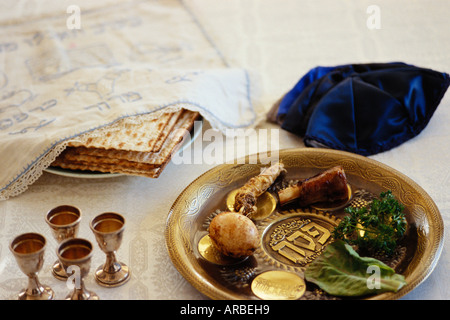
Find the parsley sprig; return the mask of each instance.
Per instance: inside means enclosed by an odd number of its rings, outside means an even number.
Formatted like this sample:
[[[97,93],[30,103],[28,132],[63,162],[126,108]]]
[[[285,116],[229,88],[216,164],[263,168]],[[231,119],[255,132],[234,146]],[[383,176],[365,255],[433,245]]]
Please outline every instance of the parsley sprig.
[[[341,239],[352,245],[356,245],[361,249],[370,252],[382,252],[388,255],[392,255],[395,250],[398,241],[404,234],[406,230],[406,220],[403,212],[404,206],[397,201],[391,191],[380,193],[380,199],[374,199],[369,207],[358,208],[352,207],[348,207],[344,210],[347,214],[333,232],[334,239]]]

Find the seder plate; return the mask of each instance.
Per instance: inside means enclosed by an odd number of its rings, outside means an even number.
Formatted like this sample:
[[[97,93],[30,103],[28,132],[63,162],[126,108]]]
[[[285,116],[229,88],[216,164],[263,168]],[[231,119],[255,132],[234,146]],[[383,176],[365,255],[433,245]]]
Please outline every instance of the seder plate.
[[[424,281],[434,268],[442,251],[444,227],[438,208],[430,197],[419,185],[403,174],[377,161],[350,153],[327,149],[302,148],[282,150],[278,153],[287,170],[287,180],[306,178],[337,165],[343,165],[353,195],[346,204],[329,205],[324,204],[304,209],[279,207],[269,194],[260,206],[272,212],[253,219],[260,233],[260,246],[253,255],[243,260],[230,259],[218,254],[211,245],[208,235],[209,222],[218,212],[227,210],[230,200],[230,194],[254,176],[259,174],[261,168],[269,165],[263,155],[254,155],[233,164],[222,164],[208,171],[196,179],[181,193],[172,206],[168,216],[165,232],[167,250],[173,263],[178,270],[195,288],[212,299],[313,299],[321,292],[303,280],[303,273],[308,264],[316,258],[331,240],[331,232],[344,214],[343,209],[346,205],[363,205],[372,196],[378,196],[380,192],[390,190],[404,206],[408,224],[408,231],[404,242],[405,248],[403,256],[395,268],[396,272],[404,275],[407,284],[398,291],[365,297],[365,299],[396,299],[402,297]]]

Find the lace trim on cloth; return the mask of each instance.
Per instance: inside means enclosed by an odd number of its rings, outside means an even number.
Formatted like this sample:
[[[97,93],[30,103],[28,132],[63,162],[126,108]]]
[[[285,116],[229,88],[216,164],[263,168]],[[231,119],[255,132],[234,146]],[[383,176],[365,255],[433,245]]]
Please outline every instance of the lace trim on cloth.
[[[6,200],[10,198],[10,197],[14,197],[24,192],[28,189],[29,185],[33,184],[42,174],[45,169],[50,166],[50,165],[56,158],[67,146],[67,142],[62,142],[54,147],[41,158],[34,162],[34,164],[17,179],[13,182],[5,189],[1,190],[0,195],[0,200]]]

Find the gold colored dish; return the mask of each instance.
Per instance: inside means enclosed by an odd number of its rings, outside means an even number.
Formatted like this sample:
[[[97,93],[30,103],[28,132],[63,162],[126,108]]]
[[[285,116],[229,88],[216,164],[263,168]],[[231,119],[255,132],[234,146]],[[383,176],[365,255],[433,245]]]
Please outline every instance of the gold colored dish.
[[[326,204],[305,209],[275,206],[273,212],[253,221],[260,232],[261,241],[259,247],[253,255],[242,260],[235,260],[221,256],[210,244],[208,237],[208,225],[217,212],[229,210],[229,194],[241,186],[252,177],[259,174],[261,168],[269,165],[266,155],[252,155],[237,163],[220,165],[206,172],[191,183],[178,197],[170,210],[165,231],[167,250],[176,268],[195,288],[212,299],[301,299],[332,298],[303,282],[303,273],[307,265],[316,258],[331,240],[331,232],[344,214],[342,203],[332,206]],[[286,180],[306,178],[337,165],[343,165],[352,194],[347,205],[357,206],[362,205],[372,196],[388,190],[404,205],[408,226],[408,232],[404,242],[403,256],[395,265],[396,272],[404,275],[407,284],[398,291],[369,296],[363,299],[398,299],[412,290],[426,279],[432,272],[442,252],[444,228],[442,218],[436,205],[427,193],[407,176],[377,161],[359,155],[328,149],[300,148],[279,151],[279,157],[287,170]],[[264,206],[270,208],[273,204],[270,195]]]

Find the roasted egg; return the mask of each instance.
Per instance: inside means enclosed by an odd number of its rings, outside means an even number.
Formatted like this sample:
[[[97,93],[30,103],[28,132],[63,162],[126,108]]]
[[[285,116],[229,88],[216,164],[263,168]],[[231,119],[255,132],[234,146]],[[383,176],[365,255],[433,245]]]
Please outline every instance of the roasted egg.
[[[215,248],[224,255],[236,258],[244,258],[253,254],[259,244],[259,233],[253,221],[240,213],[228,211],[220,213],[212,219],[209,228],[209,235]]]

